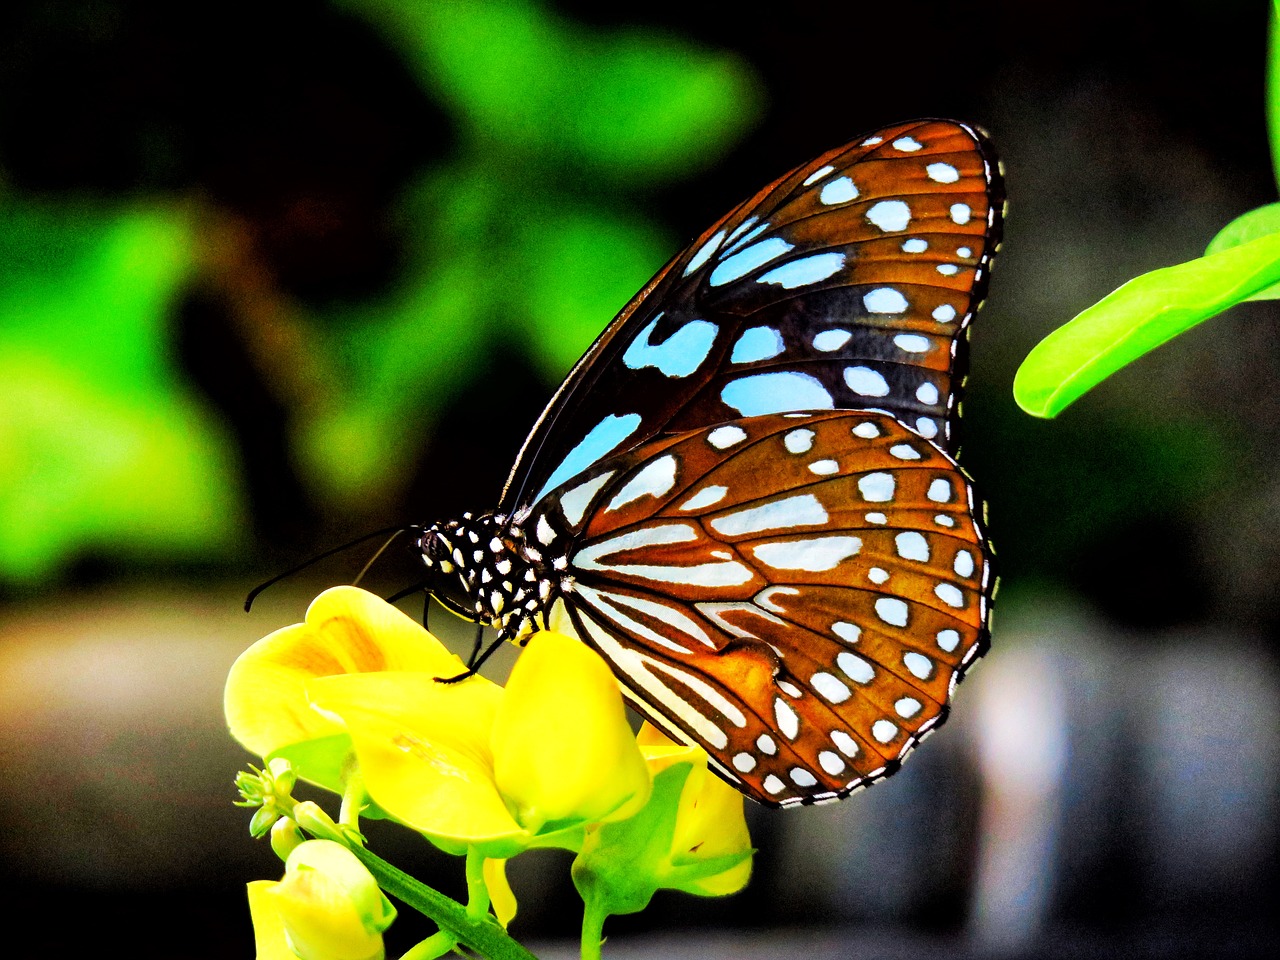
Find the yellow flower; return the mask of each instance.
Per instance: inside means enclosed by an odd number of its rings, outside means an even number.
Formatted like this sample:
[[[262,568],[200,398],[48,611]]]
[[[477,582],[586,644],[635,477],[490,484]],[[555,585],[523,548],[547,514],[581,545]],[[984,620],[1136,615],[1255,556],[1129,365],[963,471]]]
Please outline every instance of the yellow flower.
[[[225,701],[231,733],[251,751],[288,756],[304,777],[339,790],[352,771],[342,758],[351,751],[365,790],[380,811],[425,834],[444,849],[459,853],[470,847],[489,857],[508,857],[532,845],[576,846],[585,825],[638,808],[650,792],[650,774],[627,724],[617,684],[599,657],[573,639],[550,633],[533,635],[504,689],[480,677],[445,685],[436,679],[462,673],[465,667],[417,623],[371,594],[350,586],[328,590],[311,605],[305,623],[270,634],[239,658],[228,680]]]
[[[247,886],[259,960],[382,960],[384,953],[382,934],[396,917],[396,912],[364,865],[345,847],[329,840],[309,840],[295,847],[287,859],[282,881],[256,881]]]
[[[658,889],[676,889],[700,895],[725,895],[742,889],[750,877],[752,852],[743,811],[743,796],[714,775],[707,767],[707,754],[698,747],[677,745],[646,723],[638,738],[654,778],[649,804],[629,819],[591,826],[572,868],[574,881],[585,902],[590,926],[599,928],[607,916],[642,911]]]
[[[750,876],[752,847],[745,819],[743,795],[711,772],[707,765],[707,755],[700,748],[676,744],[646,721],[637,738],[654,777],[675,763],[689,762],[692,767],[681,791],[669,853],[670,872],[663,886],[701,895],[727,895],[745,888]],[[701,877],[697,866],[721,862],[735,860],[737,864]]]

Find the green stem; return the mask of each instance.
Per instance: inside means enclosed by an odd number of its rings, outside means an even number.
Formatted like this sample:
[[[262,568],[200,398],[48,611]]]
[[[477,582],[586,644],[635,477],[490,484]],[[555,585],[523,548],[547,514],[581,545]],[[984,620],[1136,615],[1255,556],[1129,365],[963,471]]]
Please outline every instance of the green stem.
[[[362,847],[352,847],[352,851],[368,868],[384,891],[433,920],[446,933],[490,960],[536,960],[535,956],[508,935],[495,918],[487,914],[481,917],[472,917],[462,905],[425,885]]]
[[[473,847],[469,847],[466,856],[466,878],[468,893],[467,912],[474,919],[489,915],[490,897],[484,877],[483,869],[486,858]]]
[[[592,898],[584,903],[581,943],[581,960],[600,960],[602,947],[604,942],[603,927],[607,914],[592,902],[596,898]]]

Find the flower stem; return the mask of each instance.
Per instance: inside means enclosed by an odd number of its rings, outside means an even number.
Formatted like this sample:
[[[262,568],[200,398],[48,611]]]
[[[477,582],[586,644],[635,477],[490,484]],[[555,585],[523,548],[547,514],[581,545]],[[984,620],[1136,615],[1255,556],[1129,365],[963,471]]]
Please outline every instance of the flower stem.
[[[474,919],[489,915],[490,897],[484,876],[485,857],[474,847],[469,847],[466,854],[465,869],[468,893],[467,914]]]
[[[581,960],[600,960],[602,947],[604,941],[603,926],[607,914],[588,900],[584,906],[581,942]]]
[[[352,847],[352,851],[368,868],[385,892],[432,919],[447,934],[491,960],[536,960],[535,956],[508,935],[495,918],[486,913],[479,917],[472,917],[464,906],[423,884],[363,847]]]

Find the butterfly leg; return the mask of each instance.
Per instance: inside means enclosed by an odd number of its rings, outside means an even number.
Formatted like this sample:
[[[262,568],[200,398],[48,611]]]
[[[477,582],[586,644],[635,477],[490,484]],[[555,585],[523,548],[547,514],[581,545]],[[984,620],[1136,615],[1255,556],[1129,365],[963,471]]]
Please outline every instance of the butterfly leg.
[[[474,651],[467,670],[455,676],[446,678],[437,678],[437,682],[445,684],[453,684],[469,678],[477,673],[484,663],[505,641],[500,635],[477,656]],[[475,651],[479,651],[483,627],[478,627]]]

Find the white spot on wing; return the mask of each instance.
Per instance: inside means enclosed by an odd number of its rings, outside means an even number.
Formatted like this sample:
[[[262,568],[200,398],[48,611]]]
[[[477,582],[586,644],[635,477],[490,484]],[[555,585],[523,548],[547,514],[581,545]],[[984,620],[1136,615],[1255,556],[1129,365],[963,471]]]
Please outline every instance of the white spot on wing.
[[[614,476],[615,471],[608,471],[569,490],[560,497],[561,510],[570,526],[575,528],[580,523],[588,506],[602,487]]]
[[[851,338],[851,332],[839,329],[832,329],[823,331],[815,335],[812,342],[815,349],[824,352],[834,352],[843,347]]]
[[[798,454],[806,452],[811,449],[815,434],[813,430],[807,429],[797,429],[786,434],[784,438],[784,445],[791,454]]]
[[[906,202],[899,200],[885,200],[877,203],[868,210],[866,215],[868,220],[883,232],[898,232],[906,229],[911,219],[911,211]]]
[[[881,435],[879,427],[873,422],[867,421],[857,425],[853,428],[852,433],[857,436],[864,439],[875,439]]]
[[[842,621],[838,621],[832,624],[832,632],[846,642],[853,644],[859,641],[861,634],[861,628],[854,624]]]
[[[648,464],[626,483],[609,504],[608,509],[615,510],[644,496],[660,497],[666,494],[674,487],[676,480],[676,458],[668,454]]]
[[[846,764],[837,754],[832,751],[821,751],[818,755],[819,764],[826,773],[833,776],[840,774],[846,768]]]
[[[862,396],[882,397],[890,394],[890,388],[884,376],[877,371],[865,366],[857,366],[844,369],[844,379],[851,390]]]
[[[757,764],[756,759],[748,753],[740,752],[734,756],[732,761],[733,765],[739,772],[748,773],[752,771]]]
[[[794,709],[781,698],[775,697],[774,704],[775,717],[779,731],[788,739],[793,740],[797,737],[799,729],[799,718]]]
[[[928,544],[923,535],[915,531],[907,531],[898,534],[895,538],[896,548],[899,556],[906,559],[924,563],[929,561],[930,555]]]
[[[724,515],[711,520],[710,525],[715,532],[728,536],[739,536],[768,530],[821,525],[828,521],[828,513],[813,494],[804,494],[771,501],[759,506]]]
[[[875,610],[880,619],[891,625],[899,627],[905,627],[908,621],[908,608],[906,603],[901,599],[889,597],[880,597],[875,602]]]
[[[879,743],[884,744],[889,742],[896,736],[898,729],[895,724],[885,719],[881,719],[876,721],[872,726],[871,731],[873,736]]]
[[[927,492],[928,499],[934,502],[943,503],[951,502],[953,491],[951,484],[946,479],[940,478],[936,478],[931,483]]]
[[[930,348],[931,344],[928,338],[920,335],[910,334],[899,334],[894,337],[894,342],[897,347],[905,352],[916,353],[920,353],[927,352]]]
[[[850,679],[859,684],[864,685],[872,681],[875,675],[872,666],[863,658],[847,651],[844,651],[837,655],[836,662],[840,670],[846,674]]]
[[[911,238],[904,241],[901,248],[904,252],[911,253],[918,253],[925,252],[928,248],[928,242],[920,238]]]
[[[836,730],[831,733],[831,740],[836,746],[845,756],[852,758],[858,755],[859,749],[856,741],[847,733],[841,730]]]
[[[820,192],[819,201],[825,205],[834,205],[848,202],[858,197],[859,192],[856,186],[848,176],[842,176],[827,183]]]
[[[832,703],[842,703],[850,698],[851,692],[845,684],[833,675],[825,672],[817,672],[811,677],[810,684],[822,697]]]
[[[960,550],[954,559],[953,568],[957,575],[968,578],[973,574],[975,568],[973,555],[966,550]]]
[[[887,502],[893,499],[895,488],[895,482],[892,474],[881,472],[866,474],[858,480],[858,487],[861,494],[866,501],[873,502]]]
[[[716,485],[712,485],[703,488],[682,504],[678,508],[686,511],[699,509],[713,505],[723,499],[727,491],[727,487]]]
[[[717,449],[724,450],[741,442],[747,438],[747,434],[742,428],[731,425],[726,425],[715,428],[708,434],[707,439],[710,444]]]
[[[936,385],[929,382],[924,382],[918,387],[916,393],[916,398],[922,403],[929,405],[933,405],[937,403],[939,399],[939,392]]]
[[[933,318],[939,322],[945,323],[950,322],[956,318],[956,311],[954,307],[949,304],[943,304],[933,310],[932,313]]]
[[[928,679],[933,671],[933,662],[921,654],[913,651],[904,654],[904,664],[913,675],[919,679]]]
[[[903,460],[918,460],[923,457],[918,450],[909,444],[904,443],[902,444],[897,444],[890,448],[890,454],[896,458]]]
[[[902,152],[915,152],[921,149],[922,145],[912,137],[904,136],[893,141],[892,146],[896,149]]]
[[[951,205],[949,212],[951,220],[958,225],[963,225],[968,223],[971,218],[971,209],[969,205],[964,203],[956,203]]]
[[[810,186],[829,174],[834,171],[834,167],[830,165],[826,165],[811,173],[803,182],[803,186]]]
[[[926,166],[926,172],[929,178],[934,181],[939,183],[948,184],[957,182],[960,176],[958,170],[950,164],[942,162],[936,162]]]
[[[824,459],[810,463],[808,466],[809,471],[820,476],[827,476],[835,474],[839,472],[839,463],[833,459]]]
[[[756,544],[751,549],[756,558],[772,568],[782,570],[801,570],[811,572],[820,572],[834,569],[842,562],[858,553],[862,545],[860,538],[849,536],[830,536],[800,540]]]
[[[953,652],[959,644],[960,638],[959,633],[953,629],[945,629],[938,632],[936,639],[938,646],[943,650],[947,652]]]
[[[901,292],[891,287],[882,287],[867,292],[863,297],[863,302],[868,312],[875,314],[886,314],[890,315],[904,313],[908,308],[908,302]]]
[[[962,591],[954,585],[947,583],[940,583],[935,587],[934,592],[943,602],[952,607],[958,609],[962,608],[965,602]]]

